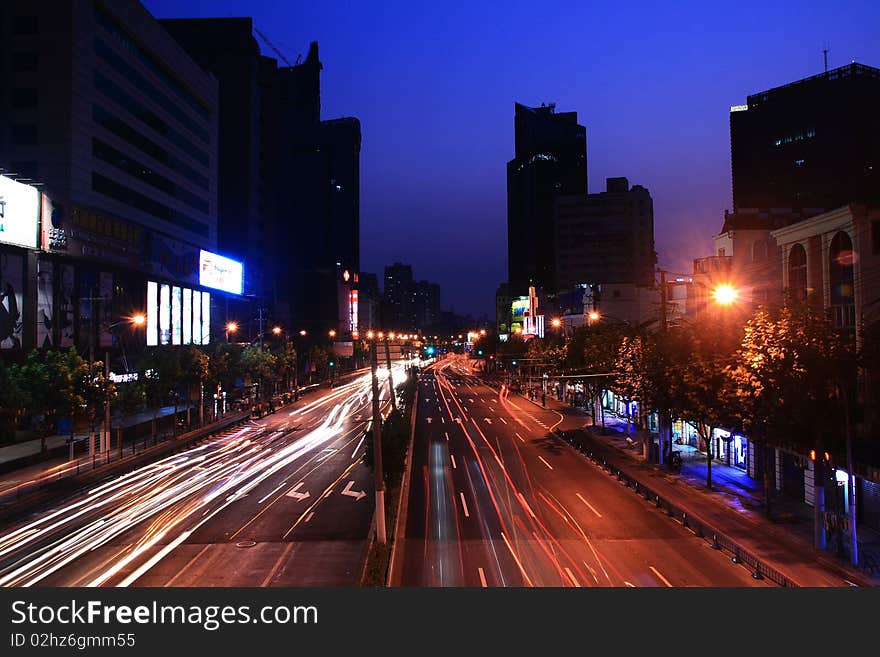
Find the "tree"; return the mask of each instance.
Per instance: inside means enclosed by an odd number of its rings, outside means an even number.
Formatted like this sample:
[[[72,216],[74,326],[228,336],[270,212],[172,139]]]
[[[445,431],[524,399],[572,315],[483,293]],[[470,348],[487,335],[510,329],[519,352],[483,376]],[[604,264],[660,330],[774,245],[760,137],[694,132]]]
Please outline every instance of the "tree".
[[[148,403],[153,410],[151,437],[156,440],[158,416],[161,407],[182,380],[183,372],[179,355],[176,349],[165,346],[153,348],[145,354],[141,364],[142,368],[141,379],[144,383],[145,394]],[[175,397],[175,425],[176,421],[176,395]]]
[[[410,425],[409,418],[398,409],[389,414],[382,426],[381,441],[383,474],[386,484],[393,485],[399,481],[404,471],[406,456],[410,435]],[[368,436],[365,442],[365,451],[363,461],[371,470],[373,467],[373,442]]]
[[[743,338],[734,363],[727,371],[735,385],[739,424],[749,439],[762,447],[765,511],[770,517],[772,491],[770,447],[784,443],[791,444],[803,452],[813,448],[817,456],[814,470],[816,498],[815,504],[818,544],[823,502],[824,478],[821,455],[825,452],[827,436],[836,433],[841,423],[842,407],[833,401],[840,382],[848,383],[855,378],[855,360],[851,343],[813,303],[790,300],[780,309],[761,308],[746,324]]]
[[[199,389],[199,427],[204,426],[204,386],[210,375],[210,359],[204,351],[195,345],[188,345],[183,352],[183,365],[182,367],[184,379],[190,386],[194,385],[198,385]],[[187,425],[190,425],[190,403],[187,406]]]
[[[259,390],[258,397],[264,400],[266,396],[264,388],[269,382],[274,381],[277,375],[277,357],[269,351],[263,348],[259,345],[250,345],[243,350],[240,360],[242,370],[244,374],[250,376],[252,380],[255,379],[259,382]]]
[[[295,346],[291,343],[287,343],[276,353],[278,371],[281,375],[285,383],[285,391],[290,391],[292,384],[291,382],[296,372],[297,364],[297,352]]]
[[[737,344],[735,332],[719,330],[706,331],[704,327],[685,326],[670,333],[671,339],[666,344],[674,349],[671,360],[678,365],[670,371],[670,413],[692,425],[706,447],[707,461],[706,487],[712,489],[712,436],[714,428],[731,425],[736,397],[732,380],[726,370],[732,365]]]

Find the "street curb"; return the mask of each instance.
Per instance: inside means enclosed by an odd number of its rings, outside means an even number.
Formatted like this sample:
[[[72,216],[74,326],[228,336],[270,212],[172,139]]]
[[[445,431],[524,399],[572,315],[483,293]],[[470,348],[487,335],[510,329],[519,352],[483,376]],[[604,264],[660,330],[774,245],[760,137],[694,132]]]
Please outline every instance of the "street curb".
[[[394,568],[398,562],[396,558],[399,551],[403,552],[405,548],[403,547],[404,539],[399,533],[402,526],[405,531],[406,524],[408,491],[410,486],[413,446],[416,427],[416,419],[419,391],[417,380],[410,420],[411,424],[411,434],[406,458],[403,482],[400,488],[392,545],[386,587],[399,586],[400,576]]]

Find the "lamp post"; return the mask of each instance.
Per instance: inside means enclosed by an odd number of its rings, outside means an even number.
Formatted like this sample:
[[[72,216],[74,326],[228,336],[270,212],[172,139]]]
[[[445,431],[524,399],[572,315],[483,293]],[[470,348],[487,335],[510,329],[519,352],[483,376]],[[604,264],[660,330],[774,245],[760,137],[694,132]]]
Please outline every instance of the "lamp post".
[[[375,511],[377,540],[383,546],[386,542],[386,533],[384,503],[384,483],[382,465],[381,417],[380,412],[378,378],[377,374],[378,364],[377,354],[378,344],[374,341],[371,345],[372,412],[373,452],[376,507]]]
[[[229,337],[230,333],[234,334],[239,328],[237,322],[231,321],[226,324],[225,329],[225,335],[227,345],[229,342]]]

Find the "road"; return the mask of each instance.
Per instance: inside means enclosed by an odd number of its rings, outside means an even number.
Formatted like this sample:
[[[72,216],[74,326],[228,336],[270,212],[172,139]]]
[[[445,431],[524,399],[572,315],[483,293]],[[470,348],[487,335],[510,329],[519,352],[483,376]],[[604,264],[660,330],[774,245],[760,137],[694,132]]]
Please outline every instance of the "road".
[[[16,525],[0,529],[0,586],[350,586],[358,584],[374,507],[372,474],[362,463],[365,429],[370,425],[370,375],[362,375],[348,383],[313,394],[264,418],[226,431],[192,448],[98,485]],[[396,381],[403,381],[403,370],[394,373]],[[387,383],[382,397],[389,398]]]
[[[400,581],[403,586],[672,586],[766,586],[679,524],[672,521],[551,433],[564,416],[482,384],[470,376],[462,360],[447,360],[421,376],[412,470]]]

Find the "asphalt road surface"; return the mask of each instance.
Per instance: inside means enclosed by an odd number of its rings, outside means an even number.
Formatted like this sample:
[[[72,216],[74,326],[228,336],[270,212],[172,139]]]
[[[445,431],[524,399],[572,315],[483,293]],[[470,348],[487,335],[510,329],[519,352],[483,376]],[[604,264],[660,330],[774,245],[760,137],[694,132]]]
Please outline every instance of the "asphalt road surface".
[[[372,473],[362,463],[365,433],[371,418],[370,377],[365,375],[345,384],[313,394],[264,418],[221,433],[189,449],[98,485],[10,527],[0,527],[0,586],[352,586],[358,584],[373,514],[374,498]],[[388,385],[383,385],[383,398],[388,399]],[[402,382],[403,371],[394,374]]]
[[[768,586],[766,582],[753,580],[749,572],[673,521],[553,435],[552,430],[564,419],[560,414],[486,386],[470,376],[463,361],[447,360],[421,375],[411,481],[400,580],[403,586],[662,586]]]

